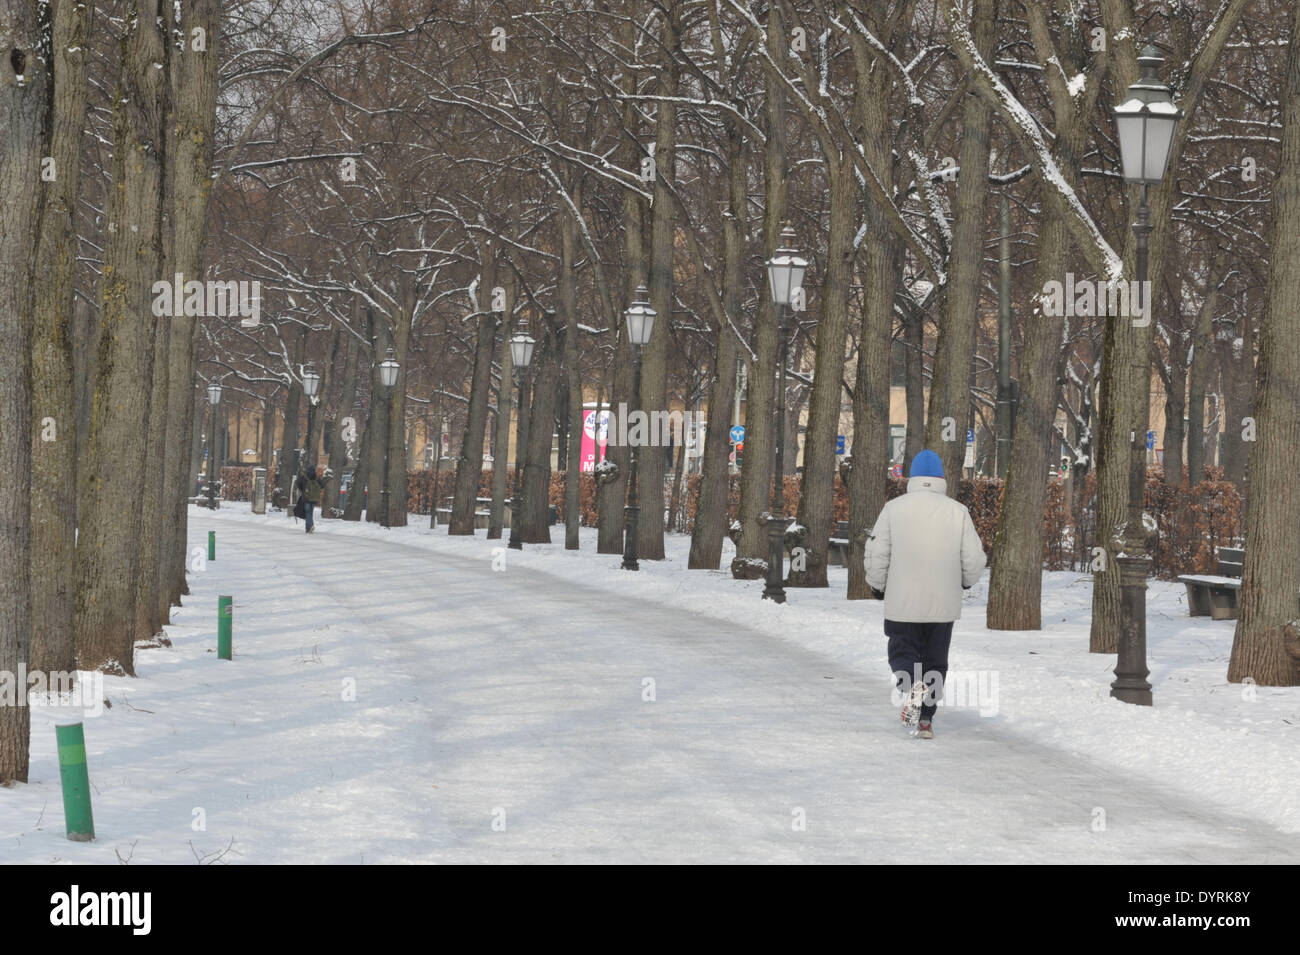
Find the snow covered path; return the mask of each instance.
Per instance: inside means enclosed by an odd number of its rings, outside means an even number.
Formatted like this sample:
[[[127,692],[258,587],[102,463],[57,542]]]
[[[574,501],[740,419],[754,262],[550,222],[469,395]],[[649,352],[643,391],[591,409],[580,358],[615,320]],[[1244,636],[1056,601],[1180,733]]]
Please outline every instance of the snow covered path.
[[[48,741],[37,731],[32,786],[49,805],[40,831],[16,832],[0,793],[0,860],[112,859],[134,841],[135,862],[184,861],[231,846],[226,862],[348,861],[539,862],[915,862],[922,850],[935,862],[1258,863],[1300,860],[1300,836],[1103,764],[969,709],[940,710],[934,743],[908,739],[880,682],[859,668],[759,628],[721,621],[660,600],[585,586],[558,560],[540,566],[508,553],[506,570],[495,570],[488,542],[444,550],[409,544],[417,529],[390,533],[327,521],[309,538],[286,521],[259,523],[191,511],[192,541],[218,530],[218,560],[191,578],[189,607],[214,608],[216,593],[235,595],[235,661],[215,661],[210,629],[184,621],[170,649],[140,651],[143,679],[131,682],[131,704],[163,715],[134,720],[141,740],[125,752],[88,719],[88,747],[101,833],[89,854],[63,841],[56,767],[48,773]],[[191,832],[192,807],[204,807],[206,831]],[[654,701],[643,700],[644,679],[654,679]],[[1104,831],[1092,828],[1098,808],[1105,811]]]
[[[410,852],[458,859],[905,861],[923,844],[941,861],[1133,861],[1133,846],[1147,862],[1264,861],[1278,858],[1279,834],[1139,785],[1081,759],[1021,740],[969,712],[954,711],[933,747],[908,738],[874,684],[818,656],[752,629],[693,618],[688,609],[585,590],[571,580],[527,567],[493,571],[490,564],[369,539],[330,536],[328,523],[309,539],[248,525],[221,534],[224,556],[255,566],[275,559],[293,579],[311,580],[329,601],[319,609],[348,622],[413,679],[428,730],[427,799],[439,821],[435,847],[411,832]],[[1093,807],[1107,809],[1107,832],[1091,831]],[[258,608],[244,600],[240,629],[251,628]],[[645,677],[655,680],[655,702],[642,701]],[[505,832],[492,831],[493,811],[505,810]],[[794,830],[796,807],[807,813],[807,831]],[[347,829],[341,818],[320,823],[326,831]]]

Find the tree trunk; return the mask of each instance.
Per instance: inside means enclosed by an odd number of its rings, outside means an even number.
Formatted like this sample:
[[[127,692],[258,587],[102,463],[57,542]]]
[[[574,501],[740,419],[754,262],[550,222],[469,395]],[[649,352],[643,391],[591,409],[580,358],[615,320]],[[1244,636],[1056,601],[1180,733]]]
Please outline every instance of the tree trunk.
[[[790,569],[788,577],[789,586],[828,587],[826,564],[828,538],[832,529],[834,484],[836,469],[836,440],[840,411],[848,316],[848,298],[854,254],[853,242],[857,187],[850,161],[827,155],[830,201],[830,216],[825,273],[821,290],[813,389],[809,401],[808,422],[804,446],[802,483],[798,507],[798,522],[807,530],[802,545],[805,551],[805,570]],[[796,434],[787,427],[788,447],[797,443]]]
[[[559,295],[560,310],[565,327],[564,350],[565,378],[567,389],[567,452],[565,464],[565,550],[579,550],[581,457],[583,429],[583,408],[578,336],[576,280],[574,266],[577,224],[571,213],[561,219],[561,257]],[[582,191],[575,187],[573,198],[575,207],[581,209]]]
[[[356,522],[361,520],[363,512],[367,505],[368,485],[370,477],[371,445],[372,429],[375,422],[372,410],[364,424],[351,484],[344,507],[343,520]],[[375,402],[375,394],[373,390],[374,371],[370,374],[372,379],[370,404],[372,408]]]
[[[487,539],[501,539],[503,535],[509,463],[511,412],[514,391],[512,354],[509,342],[512,337],[513,289],[508,283],[505,287],[506,295],[506,320],[504,324],[500,352],[500,375],[496,403],[490,514]],[[437,442],[441,453],[441,435]]]
[[[702,467],[687,569],[718,569],[729,520],[728,500],[730,487],[729,436],[734,400],[738,348],[732,328],[720,325],[716,330],[713,373],[709,393],[709,417],[702,457]],[[722,302],[727,317],[737,328],[742,327],[740,297],[744,282],[744,239],[748,231],[746,147],[740,123],[729,117],[724,120],[727,137],[729,198],[728,213],[723,220],[723,261]]]
[[[172,82],[174,137],[171,141],[172,202],[170,259],[175,270],[196,277],[202,274],[211,186],[219,64],[218,47],[222,0],[195,0],[185,9],[185,51],[172,57]],[[186,452],[199,428],[195,419],[194,380],[196,361],[196,317],[175,315],[169,318],[167,432],[162,469],[165,476],[158,593],[160,618],[166,620],[170,605],[179,605],[181,596],[189,592],[185,581],[188,513],[187,498],[191,493],[192,479]],[[195,30],[202,30],[204,51],[195,50]]]
[[[559,377],[559,341],[555,330],[548,326],[537,344],[533,358],[536,371],[532,378],[532,396],[527,433],[522,481],[521,540],[525,543],[550,543],[549,514],[550,459],[554,432],[556,396]]]
[[[139,523],[147,441],[141,423],[148,420],[152,377],[154,324],[152,286],[161,273],[163,262],[163,184],[165,163],[168,41],[162,0],[133,0],[128,6],[121,51],[122,69],[113,101],[114,150],[100,311],[101,330],[87,456],[79,485],[83,500],[76,553],[77,604],[76,639],[80,667],[133,675],[133,650],[135,631],[135,585],[140,563]]]
[[[409,351],[410,328],[415,305],[415,291],[413,280],[406,276],[402,293],[402,305],[395,318],[394,347],[399,367],[397,382],[389,391],[388,438],[388,464],[389,502],[388,527],[403,527],[407,525],[408,468],[406,434],[406,383],[410,358]],[[483,419],[486,424],[486,406]],[[482,457],[480,452],[480,475]],[[478,447],[483,447],[481,438]]]
[[[138,532],[139,561],[136,579],[135,612],[135,640],[146,642],[160,632],[170,615],[170,601],[162,593],[161,563],[171,547],[164,546],[163,509],[175,500],[167,492],[167,476],[165,470],[170,372],[169,353],[171,326],[166,320],[154,322],[152,374],[148,416],[145,421],[145,463],[140,490],[140,514]],[[175,153],[168,148],[162,166],[160,227],[161,275],[173,272],[173,232],[175,201],[173,190]],[[174,73],[169,67],[173,51],[168,43],[168,60],[164,63],[167,80],[162,128],[165,136],[174,124],[171,114],[173,108],[172,85]],[[176,27],[174,16],[178,8],[162,3],[163,37],[171,37]]]
[[[1168,362],[1168,379],[1166,383],[1165,414],[1165,426],[1163,442],[1162,483],[1171,487],[1181,486],[1183,480],[1183,445],[1186,435],[1184,420],[1186,409],[1187,363],[1187,349],[1177,348],[1172,340],[1175,336],[1171,334]]]
[[[656,133],[654,199],[651,208],[651,257],[648,283],[651,303],[658,314],[649,343],[644,349],[641,391],[637,407],[649,416],[667,408],[668,352],[673,309],[673,268],[675,209],[670,193],[675,179],[676,127],[676,105],[670,98],[656,102]],[[665,457],[661,449],[642,448],[637,453],[639,510],[638,558],[645,560],[664,559]],[[680,4],[665,7],[661,45],[666,59],[660,68],[659,96],[677,97],[679,69],[676,54],[680,41]],[[651,442],[656,439],[651,428]]]
[[[865,576],[864,557],[866,536],[886,501],[890,440],[891,357],[893,320],[901,263],[899,242],[885,220],[882,210],[869,200],[866,210],[867,227],[876,240],[866,244],[859,346],[853,400],[852,462],[848,475],[850,547],[846,599],[868,599],[873,595]],[[891,121],[888,113],[890,74],[882,68],[867,73],[859,63],[859,115],[864,127],[863,146],[874,169],[890,170]]]
[[[1025,328],[1019,368],[1020,387],[1010,454],[994,544],[987,611],[987,627],[1000,630],[1040,630],[1044,517],[1047,494],[1047,477],[1054,437],[1053,429],[1059,393],[1058,374],[1064,318],[1046,314],[1041,296],[1035,296],[1033,309]],[[1044,214],[1040,217],[1035,288],[1040,289],[1063,274],[1070,249],[1067,222],[1045,191]]]
[[[1253,384],[1256,379],[1256,366],[1254,358],[1252,316],[1260,305],[1247,287],[1244,293],[1245,306],[1240,319],[1240,337],[1229,337],[1220,343],[1220,358],[1223,371],[1225,428],[1223,434],[1221,460],[1225,479],[1241,489],[1245,488],[1249,444],[1244,435],[1248,434],[1249,423],[1246,419],[1252,415]]]
[[[768,281],[760,281],[753,333],[754,359],[748,360],[747,389],[744,418],[746,429],[741,472],[738,517],[741,529],[737,547],[737,560],[768,560],[768,539],[765,526],[758,517],[770,508],[775,450],[775,381],[779,350],[779,320]],[[768,254],[779,246],[786,199],[786,100],[783,86],[764,71],[766,102],[765,117],[763,248]],[[768,56],[783,57],[786,46],[778,4],[769,4],[766,28]]]
[[[149,414],[146,425],[146,464],[142,475],[140,517],[138,532],[139,562],[136,580],[136,598],[135,639],[145,641],[157,634],[169,619],[170,601],[164,597],[160,601],[161,567],[164,551],[170,555],[170,548],[164,548],[163,510],[173,502],[166,489],[165,459],[168,416],[170,324],[164,320],[155,323],[153,371]]]
[[[630,461],[629,448],[616,443],[614,431],[612,426],[607,435],[605,458],[619,469],[613,479],[603,483],[598,481],[596,494],[598,525],[597,552],[603,554],[622,555],[624,543],[624,510]],[[611,415],[610,425],[621,408],[632,405],[633,375],[630,350],[627,340],[625,323],[620,321],[615,337],[614,355],[612,360],[610,398]],[[629,283],[633,282],[638,273],[629,267]],[[639,250],[641,244],[638,238],[635,244]],[[629,247],[634,245],[629,237]]]
[[[992,109],[984,97],[970,94],[963,104],[962,131],[948,279],[944,288],[929,397],[925,446],[940,455],[949,496],[956,496],[961,476],[971,404],[971,364],[974,356],[986,232],[985,202],[988,194],[989,142]],[[974,0],[971,29],[978,51],[986,61],[991,58],[995,37],[995,0]]]
[[[343,438],[349,427],[347,419],[351,419],[351,428],[355,429],[355,409],[357,385],[359,345],[352,332],[344,332],[341,337],[344,369],[337,411],[333,425],[328,464],[333,478],[326,484],[322,500],[322,514],[332,515],[338,504],[340,483],[344,471],[348,464],[348,444]],[[353,322],[359,317],[359,300],[356,300],[353,311]]]
[[[925,420],[924,341],[925,313],[921,308],[909,304],[905,332],[907,351],[905,370],[906,429],[904,447],[904,465],[909,464],[924,447]]]
[[[274,427],[276,418],[275,403],[270,399],[263,399],[262,406],[262,421],[260,439],[260,459],[263,467],[268,468],[268,483],[273,479],[269,470],[273,467],[274,453]],[[271,485],[267,485],[269,494]]]
[[[457,467],[453,506],[448,528],[449,535],[473,535],[477,493],[481,480],[493,351],[496,331],[499,321],[495,313],[485,310],[479,319],[469,404]],[[491,284],[495,279],[495,249],[489,242],[481,253],[485,288],[480,289],[480,295],[492,296]]]
[[[294,453],[299,444],[301,404],[303,394],[301,384],[291,376],[287,388],[279,467],[277,476],[280,493],[287,509],[292,510],[294,502],[293,490],[301,462],[295,467]],[[297,334],[291,361],[296,366],[302,362],[307,332],[305,327]]]
[[[1187,406],[1188,428],[1187,479],[1190,488],[1204,480],[1205,466],[1205,428],[1204,413],[1213,343],[1213,323],[1223,271],[1223,262],[1217,258],[1210,274],[1205,297],[1198,313],[1192,340],[1190,366],[1188,376],[1188,401]]]
[[[0,586],[0,671],[11,679],[28,665],[32,624],[31,543],[32,386],[30,360],[32,340],[33,274],[41,217],[40,163],[45,142],[48,76],[40,63],[43,27],[33,3],[0,0],[0,49],[7,51],[0,66],[5,75],[0,82],[0,219],[0,326],[6,346],[0,350],[0,495],[0,567],[6,568]],[[30,709],[24,705],[0,705],[0,785],[28,779]],[[26,686],[18,685],[14,692],[26,693]]]
[[[615,479],[597,485],[598,538],[597,553],[622,555],[624,547],[624,510],[630,461],[629,449],[610,440],[606,448],[606,459],[617,467]],[[643,232],[644,222],[644,202],[639,195],[629,190],[623,193],[623,230],[625,249],[626,304],[634,299],[635,288],[645,279],[648,269]],[[620,313],[615,319],[610,389],[611,410],[616,415],[622,407],[633,405],[633,373],[631,351],[626,335],[626,324]],[[620,88],[627,97],[622,114],[622,128],[630,132],[639,130],[640,107],[631,99],[638,89],[638,72],[630,67],[622,71]],[[642,147],[634,134],[625,138],[622,157],[625,168],[639,169],[644,158]],[[620,41],[629,49],[639,41],[639,27],[629,17],[621,26]],[[614,437],[612,428],[608,438]]]
[[[79,468],[88,450],[94,386],[94,361],[98,351],[98,331],[99,327],[97,306],[85,296],[75,296],[73,309],[75,338],[73,348],[74,380],[74,396],[76,407],[76,458]],[[74,510],[79,514],[81,477],[78,473],[77,491],[74,495]]]
[[[47,154],[53,162],[54,181],[42,184],[46,199],[42,212],[36,274],[42,277],[42,294],[35,297],[32,349],[31,565],[32,604],[31,669],[40,672],[69,672],[75,669],[74,619],[74,558],[76,478],[76,407],[74,390],[73,325],[77,241],[75,219],[80,179],[80,142],[85,123],[86,81],[85,57],[91,5],[62,1],[52,5],[52,91]]]
[[[1300,685],[1300,621],[1297,610],[1300,581],[1300,497],[1294,493],[1294,464],[1300,453],[1300,354],[1300,298],[1300,14],[1291,9],[1290,40],[1282,92],[1281,162],[1273,192],[1273,231],[1267,305],[1260,330],[1258,396],[1254,412],[1258,436],[1251,453],[1245,552],[1239,614],[1228,670],[1228,681],[1287,686]]]
[[[340,341],[341,331],[336,325],[331,331],[329,348],[330,360],[319,372],[320,376],[316,397],[307,399],[308,409],[307,436],[305,444],[305,465],[320,466],[319,456],[322,451],[323,437],[332,423],[327,419],[326,412],[328,394],[333,386],[334,372],[341,343]],[[325,497],[323,493],[319,512],[324,513]]]
[[[513,323],[508,317],[502,326],[500,338],[500,384],[497,390],[497,425],[493,434],[493,450],[491,454],[491,505],[487,525],[487,540],[499,542],[506,525],[506,479],[510,473],[510,420],[515,391],[515,382],[512,377],[515,370],[510,350]],[[506,313],[509,317],[513,310],[511,300],[511,287],[506,285]],[[438,435],[438,453],[442,453],[442,436]]]
[[[371,523],[382,524],[384,520],[384,492],[387,477],[386,454],[388,447],[390,400],[388,390],[382,383],[380,363],[390,341],[387,324],[371,315],[372,350],[375,357],[371,368],[371,398],[366,430],[370,440],[367,447],[368,457],[365,463],[365,520]]]
[[[191,430],[189,460],[189,470],[187,484],[187,497],[193,496],[197,481],[203,469],[204,455],[207,441],[211,436],[211,419],[206,395],[200,390],[190,396],[191,418],[196,425]]]
[[[899,244],[874,208],[869,208],[868,218],[878,223],[875,227],[879,241],[867,247],[861,339],[853,401],[852,465],[848,475],[849,509],[848,519],[850,547],[846,598],[867,599],[873,595],[865,576],[864,556],[866,536],[887,500],[887,471],[890,458],[890,360],[893,307],[899,272]]]

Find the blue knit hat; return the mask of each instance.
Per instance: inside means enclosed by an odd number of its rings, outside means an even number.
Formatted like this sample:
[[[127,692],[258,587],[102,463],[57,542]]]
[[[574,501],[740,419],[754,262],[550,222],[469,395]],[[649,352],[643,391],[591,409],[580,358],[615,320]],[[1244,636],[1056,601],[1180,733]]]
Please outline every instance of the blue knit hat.
[[[923,450],[916,455],[911,464],[909,471],[909,478],[922,477],[944,478],[944,474],[941,458],[932,450]]]

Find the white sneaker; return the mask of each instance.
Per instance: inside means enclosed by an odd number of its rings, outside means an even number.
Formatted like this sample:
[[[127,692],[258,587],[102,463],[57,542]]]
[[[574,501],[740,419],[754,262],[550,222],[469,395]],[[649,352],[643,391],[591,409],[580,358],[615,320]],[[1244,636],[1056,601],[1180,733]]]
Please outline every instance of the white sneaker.
[[[909,727],[917,725],[920,716],[921,706],[927,690],[924,680],[913,683],[910,694],[900,714],[901,721]]]

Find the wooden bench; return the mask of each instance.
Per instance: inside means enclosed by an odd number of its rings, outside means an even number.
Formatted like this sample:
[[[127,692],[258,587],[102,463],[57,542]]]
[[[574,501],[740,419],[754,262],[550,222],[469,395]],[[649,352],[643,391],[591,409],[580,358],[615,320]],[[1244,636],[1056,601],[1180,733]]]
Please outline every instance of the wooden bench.
[[[835,536],[828,539],[827,562],[829,566],[848,566],[852,541],[849,536],[849,527],[847,521],[841,521],[836,524]]]
[[[1183,575],[1176,578],[1186,586],[1190,616],[1208,616],[1216,620],[1237,619],[1239,596],[1244,558],[1244,548],[1219,547],[1217,553],[1218,575]]]
[[[476,510],[474,514],[474,529],[485,529],[489,527],[491,515],[489,511]],[[445,526],[450,523],[452,515],[452,508],[446,507],[437,509],[438,520],[439,526]],[[508,507],[504,510],[503,521],[503,526],[509,529],[511,522],[511,513]]]
[[[1176,578],[1186,585],[1189,611],[1190,616],[1208,616],[1216,620],[1236,619],[1238,615],[1238,600],[1241,583],[1240,579],[1214,575],[1183,575]]]
[[[841,521],[836,524],[835,536],[828,538],[827,555],[827,565],[848,567],[849,563],[849,556],[852,542],[849,538],[848,522]],[[790,559],[790,553],[787,546],[785,558]]]
[[[1244,562],[1244,548],[1219,547],[1218,552],[1218,575],[1238,579],[1242,577]]]
[[[1239,598],[1244,560],[1244,548],[1220,547],[1218,551],[1217,569],[1219,575],[1184,575],[1176,578],[1187,587],[1189,616],[1208,616],[1217,620],[1238,619]],[[1300,611],[1300,592],[1297,596],[1297,607]]]

